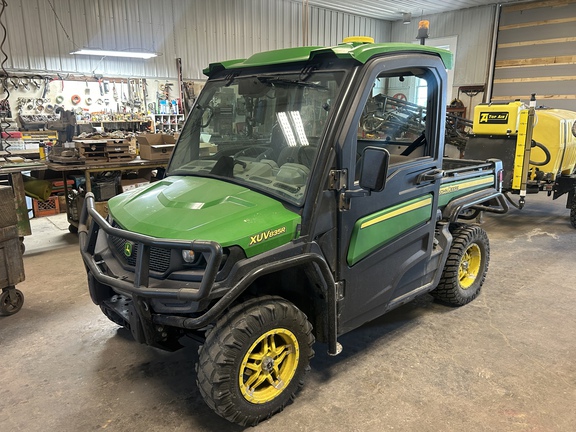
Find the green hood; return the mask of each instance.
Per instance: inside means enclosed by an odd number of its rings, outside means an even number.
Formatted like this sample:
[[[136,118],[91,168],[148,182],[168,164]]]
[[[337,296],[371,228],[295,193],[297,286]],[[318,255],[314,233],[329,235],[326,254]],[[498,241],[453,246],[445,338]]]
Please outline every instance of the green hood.
[[[280,202],[244,187],[209,178],[173,176],[112,198],[108,203],[110,214],[119,225],[127,230],[155,237],[184,240],[211,240],[220,243],[223,247],[237,245],[243,248],[248,257],[267,251],[290,241],[297,236],[297,228],[300,222],[300,215],[285,209]]]

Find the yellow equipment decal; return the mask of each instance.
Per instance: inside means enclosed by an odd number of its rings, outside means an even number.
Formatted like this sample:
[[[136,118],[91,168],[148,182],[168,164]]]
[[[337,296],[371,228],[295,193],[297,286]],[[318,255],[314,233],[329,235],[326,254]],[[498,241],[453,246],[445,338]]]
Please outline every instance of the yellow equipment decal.
[[[528,110],[523,110],[520,112],[519,127],[517,138],[512,181],[512,189],[517,190],[521,188],[523,176],[524,156],[525,158],[527,128]]]
[[[479,123],[507,124],[509,117],[509,112],[481,112],[480,115]]]

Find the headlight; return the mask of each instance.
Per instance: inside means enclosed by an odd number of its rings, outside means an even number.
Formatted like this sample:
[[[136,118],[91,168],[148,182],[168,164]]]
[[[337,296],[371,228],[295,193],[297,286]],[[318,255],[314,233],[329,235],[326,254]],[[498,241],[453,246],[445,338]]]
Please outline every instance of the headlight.
[[[194,251],[188,250],[182,250],[182,256],[183,260],[187,263],[193,263],[195,259],[195,256]]]

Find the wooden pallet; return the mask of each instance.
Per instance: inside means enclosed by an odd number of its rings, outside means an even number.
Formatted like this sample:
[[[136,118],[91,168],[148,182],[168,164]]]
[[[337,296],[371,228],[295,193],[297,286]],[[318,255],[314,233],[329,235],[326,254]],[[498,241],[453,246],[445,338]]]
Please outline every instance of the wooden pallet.
[[[76,140],[75,145],[79,153],[80,158],[84,158],[86,162],[105,162],[109,160],[106,154],[106,148],[107,140]]]
[[[107,158],[108,156],[108,161],[112,162],[123,161],[129,161],[134,159],[135,155],[128,153],[108,153]]]
[[[127,152],[129,151],[130,145],[128,141],[123,139],[121,140],[108,140],[106,143],[105,147],[106,151],[123,151]]]

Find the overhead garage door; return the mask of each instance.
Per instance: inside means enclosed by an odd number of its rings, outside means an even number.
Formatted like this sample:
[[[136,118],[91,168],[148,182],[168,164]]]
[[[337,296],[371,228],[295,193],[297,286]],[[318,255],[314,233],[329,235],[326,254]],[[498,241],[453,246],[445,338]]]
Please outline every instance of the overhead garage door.
[[[536,93],[538,105],[572,110],[576,112],[576,0],[552,0],[512,5],[503,7],[500,18],[492,94],[492,101],[521,100],[527,102],[532,93]]]

